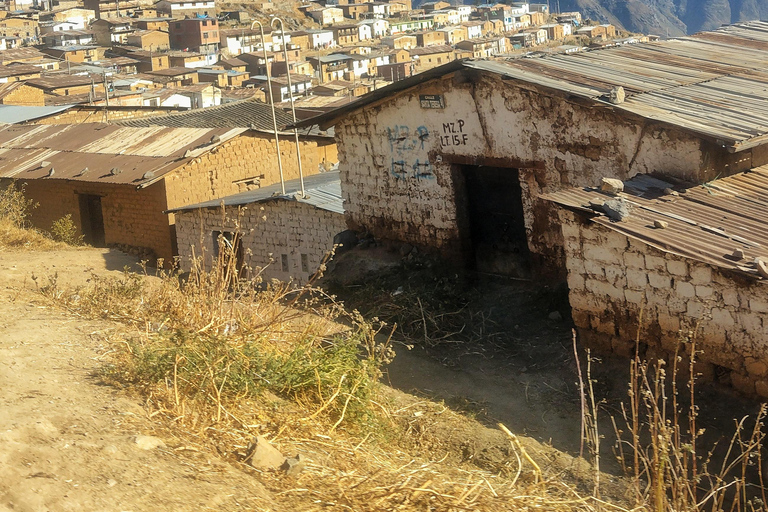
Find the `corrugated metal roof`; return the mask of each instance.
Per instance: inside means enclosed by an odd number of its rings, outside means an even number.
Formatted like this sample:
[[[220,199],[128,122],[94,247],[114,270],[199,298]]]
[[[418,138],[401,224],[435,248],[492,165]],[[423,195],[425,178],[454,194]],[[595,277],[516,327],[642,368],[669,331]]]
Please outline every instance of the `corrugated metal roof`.
[[[329,172],[311,175],[304,178],[305,186],[305,197],[300,196],[300,179],[290,180],[285,183],[286,194],[282,195],[282,191],[280,183],[210,201],[169,210],[168,213],[180,212],[206,208],[220,208],[222,203],[226,206],[239,206],[273,200],[284,200],[301,202],[309,204],[317,208],[344,215],[343,201],[340,182],[339,171]]]
[[[269,105],[255,99],[226,103],[218,106],[192,110],[187,112],[162,116],[152,116],[121,121],[117,123],[123,126],[140,127],[162,126],[177,127],[216,128],[248,128],[268,132],[273,132],[272,113]],[[292,115],[278,106],[275,110],[278,130],[284,130],[287,125],[293,122]],[[333,138],[333,131],[323,132],[313,126],[308,129],[300,131],[300,136],[308,136],[329,139]]]
[[[59,113],[73,107],[74,105],[69,104],[58,106],[27,106],[5,105],[0,105],[0,123],[15,124],[45,117]],[[13,84],[23,85],[23,82],[13,82]]]
[[[572,54],[547,55],[534,58],[517,58],[504,61],[484,60],[466,60],[442,66],[370,93],[349,106],[300,123],[332,124],[343,115],[394,93],[416,86],[427,79],[446,75],[464,67],[501,75],[510,80],[532,84],[594,101],[598,105],[633,113],[646,118],[677,126],[718,142],[736,152],[768,141],[768,22],[755,21],[740,23],[678,39],[613,47]],[[623,103],[614,105],[605,100],[612,89],[619,86],[624,88],[627,97]]]
[[[133,128],[101,123],[87,123],[78,125],[9,125],[0,127],[0,177],[23,179],[60,179],[104,183],[131,184],[143,187],[155,182],[168,172],[207,152],[224,142],[246,131],[242,128],[175,128],[163,127]]]
[[[754,261],[755,257],[768,257],[768,225],[765,221],[768,210],[768,165],[701,185],[690,185],[670,177],[656,178],[646,175],[638,175],[625,183],[625,192],[620,194],[633,206],[629,218],[619,222],[611,221],[607,216],[590,208],[590,202],[602,202],[613,197],[594,188],[577,188],[546,195],[541,198],[590,215],[592,221],[636,239],[663,251],[673,253],[723,268],[738,271],[753,277],[758,277]],[[654,227],[655,219],[668,222],[667,228],[659,229]],[[739,260],[732,256],[736,249],[742,249],[746,258]],[[675,190],[677,194],[669,193],[669,189]]]

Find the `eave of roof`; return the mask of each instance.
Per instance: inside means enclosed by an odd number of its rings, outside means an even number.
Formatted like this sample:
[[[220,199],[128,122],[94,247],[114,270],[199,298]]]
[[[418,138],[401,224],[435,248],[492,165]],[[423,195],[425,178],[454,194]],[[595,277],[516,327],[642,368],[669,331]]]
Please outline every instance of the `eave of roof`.
[[[678,128],[723,146],[733,153],[768,142],[768,22],[746,22],[681,39],[614,47],[567,55],[559,54],[533,58],[519,58],[506,61],[478,60],[455,61],[413,76],[367,94],[353,103],[322,115],[302,121],[297,125],[319,124],[323,127],[335,124],[340,118],[365,106],[432,80],[463,69],[469,69],[498,75],[509,81],[521,83],[552,93],[582,99],[597,107],[608,108]],[[619,86],[625,88],[626,98],[622,104],[612,104],[605,99],[612,89]]]
[[[689,258],[725,269],[739,272],[753,278],[759,278],[754,262],[755,257],[768,257],[768,227],[764,221],[768,203],[768,165],[700,185],[692,185],[670,177],[655,178],[648,175],[638,175],[624,183],[625,192],[618,194],[628,201],[632,209],[628,218],[620,222],[612,221],[601,212],[593,209],[589,203],[600,203],[614,197],[595,188],[574,188],[542,196],[543,199],[588,216],[591,221],[663,251]],[[657,219],[668,224],[662,230],[653,226]],[[739,260],[732,255],[738,249],[743,250],[745,257]]]
[[[223,205],[232,207],[277,200],[294,201],[308,204],[320,209],[340,214],[344,214],[339,172],[333,171],[304,177],[304,187],[306,196],[302,197],[300,191],[300,180],[296,179],[285,182],[286,193],[282,194],[282,188],[280,183],[275,184],[213,200],[168,210],[166,213],[177,213],[200,209],[219,208]]]

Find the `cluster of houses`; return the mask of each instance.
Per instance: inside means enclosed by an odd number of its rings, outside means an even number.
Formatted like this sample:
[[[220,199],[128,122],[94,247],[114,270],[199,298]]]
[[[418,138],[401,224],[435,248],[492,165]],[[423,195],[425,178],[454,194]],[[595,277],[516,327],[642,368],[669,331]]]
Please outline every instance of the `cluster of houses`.
[[[410,0],[350,3],[312,2],[301,4],[307,27],[291,31],[274,30],[267,22],[262,33],[244,12],[221,12],[214,0],[196,1],[166,0],[146,4],[140,0],[5,0],[5,10],[0,10],[0,104],[48,106],[79,104],[187,109],[202,108],[250,98],[267,100],[270,90],[277,103],[297,99],[297,105],[310,111],[332,109],[373,90],[461,58],[495,58],[548,45],[546,51],[571,53],[592,46],[637,42],[648,38],[619,38],[613,25],[584,25],[579,13],[550,14],[547,4],[483,4],[476,6],[455,6],[443,1],[430,1],[413,10]],[[274,7],[267,1],[258,4],[265,16]]]
[[[306,4],[303,11],[322,27],[289,32],[251,30],[241,13],[219,14],[213,1],[162,1],[149,7],[118,0],[85,0],[85,5],[33,6],[13,0],[0,25],[4,48],[0,55],[0,184],[23,183],[30,198],[41,205],[31,219],[42,230],[69,214],[90,244],[119,247],[150,259],[176,260],[187,270],[195,257],[215,258],[225,243],[236,251],[244,265],[265,277],[306,282],[338,240],[354,244],[354,231],[414,248],[479,273],[537,279],[558,278],[568,283],[573,320],[586,344],[629,355],[639,331],[644,356],[663,357],[693,348],[702,351],[698,371],[749,394],[768,395],[768,230],[764,218],[768,203],[768,64],[768,22],[744,22],[678,39],[616,40],[612,25],[582,25],[579,14],[551,15],[542,4],[454,6],[436,0],[412,9],[408,1]],[[510,56],[510,51],[576,35],[589,37],[590,48],[559,48]],[[295,112],[265,103],[269,86],[276,102],[294,99]]]

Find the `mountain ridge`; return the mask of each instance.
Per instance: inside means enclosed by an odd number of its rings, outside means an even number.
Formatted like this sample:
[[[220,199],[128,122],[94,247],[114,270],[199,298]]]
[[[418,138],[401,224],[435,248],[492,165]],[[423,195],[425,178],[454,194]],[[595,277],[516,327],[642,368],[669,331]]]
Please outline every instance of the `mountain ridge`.
[[[559,0],[559,10],[564,11],[579,11],[585,19],[611,23],[627,31],[673,37],[696,33],[700,31],[716,29],[722,25],[768,17],[768,0]]]

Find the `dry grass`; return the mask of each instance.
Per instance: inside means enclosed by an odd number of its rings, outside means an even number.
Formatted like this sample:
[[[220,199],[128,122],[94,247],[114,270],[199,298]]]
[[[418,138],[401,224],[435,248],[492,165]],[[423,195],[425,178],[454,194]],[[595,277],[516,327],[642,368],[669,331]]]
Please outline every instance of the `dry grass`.
[[[51,251],[72,248],[65,243],[55,241],[37,230],[22,228],[7,219],[0,218],[0,251],[28,250],[43,251]]]

